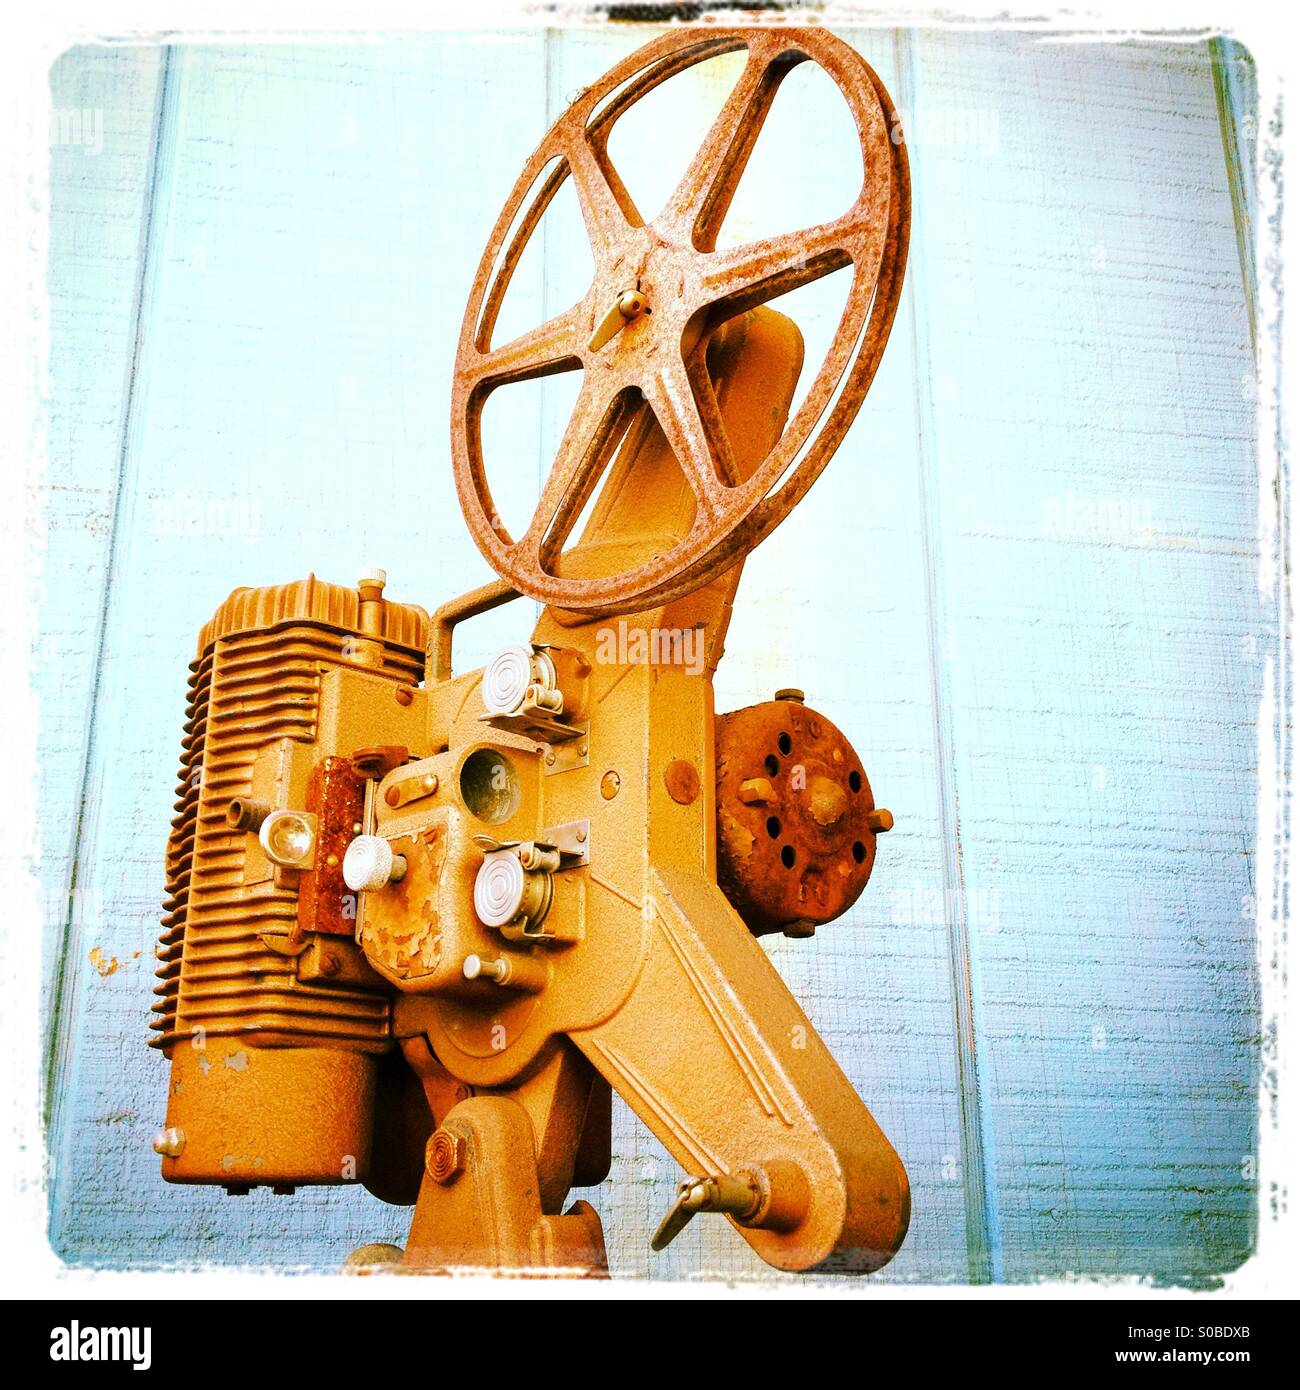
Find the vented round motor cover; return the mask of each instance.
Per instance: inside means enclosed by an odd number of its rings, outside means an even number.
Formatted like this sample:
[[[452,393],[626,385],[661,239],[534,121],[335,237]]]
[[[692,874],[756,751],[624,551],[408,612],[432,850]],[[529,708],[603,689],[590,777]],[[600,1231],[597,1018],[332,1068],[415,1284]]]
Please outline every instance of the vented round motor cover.
[[[717,722],[717,852],[719,885],[755,936],[781,930],[792,936],[810,935],[816,926],[836,919],[858,900],[874,864],[876,832],[892,822],[887,812],[876,813],[871,789],[854,747],[831,721],[795,699],[778,699],[720,716]]]

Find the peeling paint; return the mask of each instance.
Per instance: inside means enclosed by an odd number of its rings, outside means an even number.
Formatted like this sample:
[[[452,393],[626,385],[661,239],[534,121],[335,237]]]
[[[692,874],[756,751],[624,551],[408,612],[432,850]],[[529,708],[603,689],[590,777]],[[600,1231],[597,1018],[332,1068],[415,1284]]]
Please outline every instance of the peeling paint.
[[[106,977],[114,973],[120,968],[121,964],[116,956],[108,956],[100,947],[96,947],[91,950],[89,957],[91,963],[101,977]]]

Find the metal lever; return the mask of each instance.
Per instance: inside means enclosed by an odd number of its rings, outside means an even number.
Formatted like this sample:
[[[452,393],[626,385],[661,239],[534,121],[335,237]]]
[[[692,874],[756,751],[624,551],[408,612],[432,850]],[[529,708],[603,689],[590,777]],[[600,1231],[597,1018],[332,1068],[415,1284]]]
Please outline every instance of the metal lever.
[[[636,288],[621,293],[608,310],[588,342],[588,349],[594,352],[600,350],[631,322],[645,312],[649,312],[647,297]]]
[[[743,1220],[756,1212],[762,1200],[760,1187],[754,1174],[742,1169],[738,1173],[718,1177],[698,1176],[690,1177],[680,1183],[675,1200],[668,1210],[650,1242],[652,1251],[662,1251],[674,1240],[697,1212],[719,1212],[732,1215]]]

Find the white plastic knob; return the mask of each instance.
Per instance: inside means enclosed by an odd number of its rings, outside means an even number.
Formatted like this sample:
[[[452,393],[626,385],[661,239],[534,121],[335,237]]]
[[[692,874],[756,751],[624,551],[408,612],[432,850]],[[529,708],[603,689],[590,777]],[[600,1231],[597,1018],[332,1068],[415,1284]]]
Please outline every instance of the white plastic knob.
[[[152,1141],[152,1147],[154,1152],[162,1156],[175,1158],[180,1156],[184,1150],[186,1139],[183,1129],[176,1127],[164,1127],[157,1132]]]
[[[392,880],[395,858],[389,842],[380,836],[360,835],[352,840],[345,853],[342,869],[345,884],[355,892],[374,891],[384,887]]]
[[[524,644],[513,644],[502,649],[495,654],[484,669],[481,685],[481,696],[485,711],[489,716],[515,714],[522,706],[535,679],[534,654],[532,647]]]
[[[525,872],[517,856],[512,853],[489,854],[479,868],[474,887],[474,903],[476,914],[484,925],[495,928],[506,926],[517,918],[522,908],[526,884]]]

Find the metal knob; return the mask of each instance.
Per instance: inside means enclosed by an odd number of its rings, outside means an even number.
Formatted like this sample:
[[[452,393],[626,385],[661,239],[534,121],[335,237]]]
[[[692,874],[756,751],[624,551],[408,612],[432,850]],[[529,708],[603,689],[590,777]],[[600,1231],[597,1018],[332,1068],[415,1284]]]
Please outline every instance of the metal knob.
[[[557,714],[563,711],[563,697],[557,687],[555,666],[550,656],[544,651],[527,644],[513,644],[498,651],[484,668],[480,689],[484,710],[489,717],[517,715],[530,706]]]
[[[506,852],[487,855],[477,874],[473,893],[475,911],[480,921],[490,927],[502,927],[514,921],[521,913],[528,884],[526,873],[518,857],[512,853]]]
[[[549,972],[545,961],[524,955],[511,955],[493,959],[471,954],[464,959],[462,970],[465,980],[486,980],[532,994],[540,993],[548,984]]]
[[[406,862],[403,856],[395,855],[388,841],[382,837],[373,835],[361,835],[352,840],[344,856],[342,871],[345,884],[354,892],[376,891],[385,887],[390,883],[399,881],[405,872]]]
[[[539,926],[550,908],[553,893],[552,872],[559,865],[559,857],[554,850],[542,850],[532,844],[487,853],[476,877],[473,894],[474,909],[481,923],[509,934],[521,924],[525,933]]]

